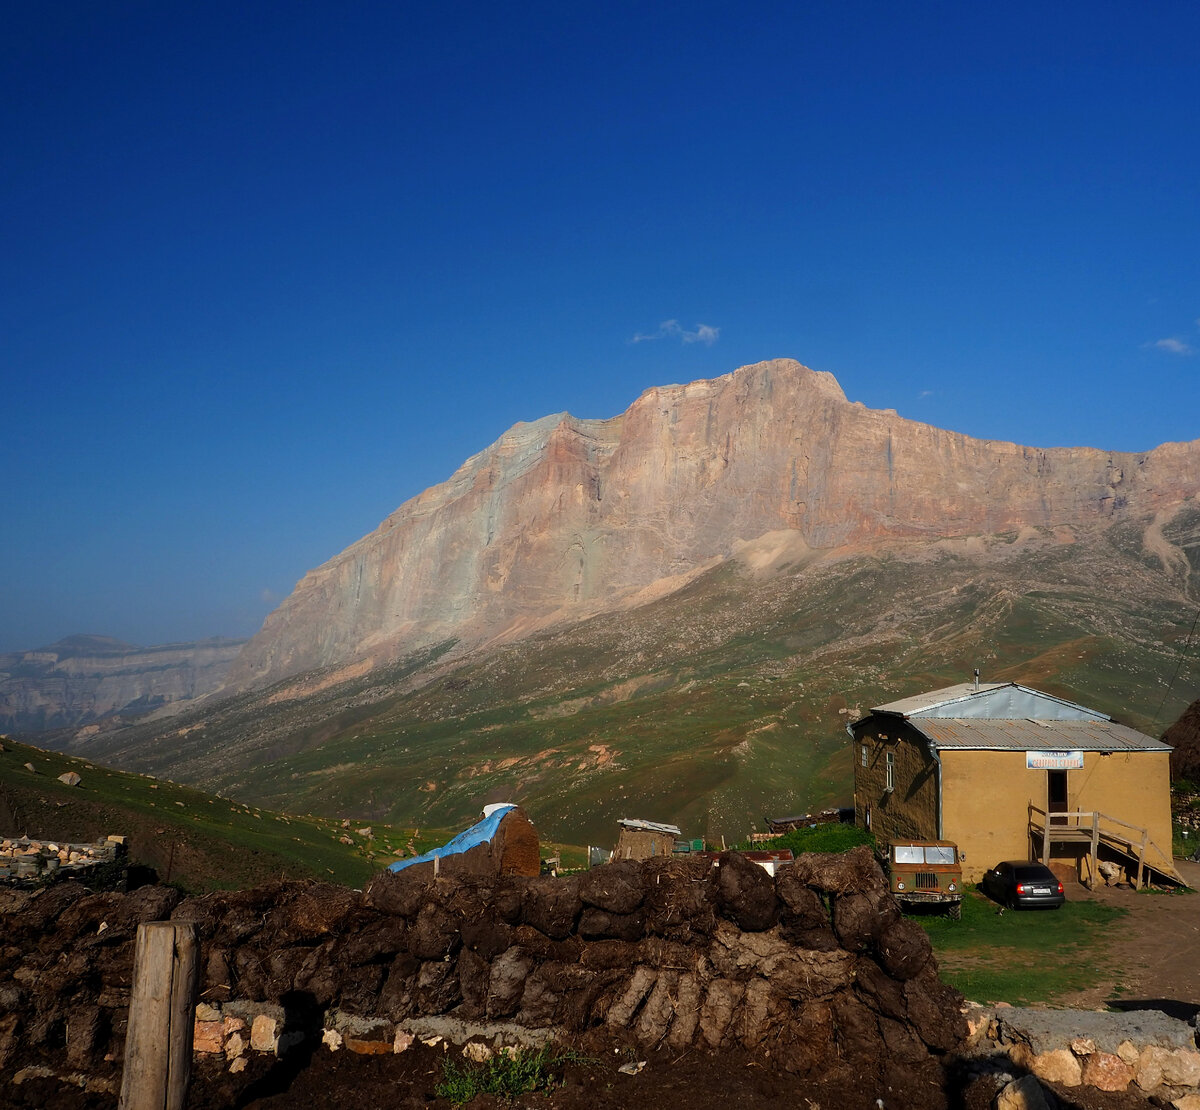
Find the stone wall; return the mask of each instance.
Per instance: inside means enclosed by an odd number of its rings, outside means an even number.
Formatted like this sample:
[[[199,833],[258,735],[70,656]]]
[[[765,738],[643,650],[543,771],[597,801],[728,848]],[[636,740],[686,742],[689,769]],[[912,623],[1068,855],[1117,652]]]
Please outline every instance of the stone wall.
[[[976,1055],[1003,1053],[1015,1066],[1040,1080],[1068,1087],[1090,1087],[1107,1092],[1134,1091],[1157,1100],[1158,1104],[1180,1105],[1187,1097],[1200,1110],[1200,1060],[1194,1024],[1154,1010],[1123,1012],[1046,1010],[1003,1006],[989,1008],[972,1005],[966,1010],[969,1029],[968,1050]]]
[[[362,893],[326,884],[291,883],[185,899],[171,888],[148,887],[129,894],[91,894],[76,882],[0,895],[0,1081],[25,1067],[67,1068],[108,1090],[119,1076],[132,977],[133,942],[139,922],[170,919],[196,922],[203,947],[197,1050],[228,1057],[232,1069],[245,1051],[281,1051],[308,1040],[357,1051],[396,1051],[417,1036],[520,1044],[546,1037],[601,1037],[644,1050],[660,1045],[715,1051],[735,1046],[771,1057],[774,1065],[799,1075],[870,1074],[895,1087],[942,1082],[940,1058],[961,1046],[966,1030],[958,996],[940,981],[924,930],[901,916],[869,851],[858,849],[841,856],[806,855],[773,878],[741,856],[616,862],[579,876],[526,878],[382,874]]]

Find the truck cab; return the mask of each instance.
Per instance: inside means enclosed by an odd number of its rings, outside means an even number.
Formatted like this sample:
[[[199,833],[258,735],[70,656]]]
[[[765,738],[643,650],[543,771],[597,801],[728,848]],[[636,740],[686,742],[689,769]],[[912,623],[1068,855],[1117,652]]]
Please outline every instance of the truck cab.
[[[888,845],[887,869],[889,873],[889,886],[894,897],[906,907],[927,906],[939,908],[955,919],[960,918],[964,885],[957,845],[949,841],[906,839],[891,841]]]

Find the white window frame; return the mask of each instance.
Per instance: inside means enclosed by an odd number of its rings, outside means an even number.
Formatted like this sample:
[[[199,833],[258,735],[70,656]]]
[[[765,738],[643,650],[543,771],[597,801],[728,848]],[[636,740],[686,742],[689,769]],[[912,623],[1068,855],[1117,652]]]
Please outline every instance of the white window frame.
[[[885,792],[892,792],[894,789],[894,752],[888,751],[886,754],[886,779]]]

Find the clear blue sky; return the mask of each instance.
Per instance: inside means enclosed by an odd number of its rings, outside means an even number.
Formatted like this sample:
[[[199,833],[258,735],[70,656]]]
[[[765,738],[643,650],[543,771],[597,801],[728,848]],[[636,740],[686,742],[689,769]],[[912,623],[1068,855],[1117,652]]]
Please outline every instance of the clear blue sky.
[[[1200,435],[1200,7],[1193,3],[516,3],[87,3],[6,3],[0,24],[0,650],[34,647],[80,631],[144,643],[250,633],[293,583],[516,422],[567,409],[582,418],[616,415],[647,386],[714,376],[765,357],[788,356],[835,374],[851,399],[973,435],[1032,444],[1138,450]]]

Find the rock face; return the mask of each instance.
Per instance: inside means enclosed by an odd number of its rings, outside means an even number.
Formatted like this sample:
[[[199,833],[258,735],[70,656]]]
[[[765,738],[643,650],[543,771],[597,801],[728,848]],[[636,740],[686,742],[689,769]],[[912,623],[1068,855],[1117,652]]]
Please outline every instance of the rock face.
[[[140,648],[105,637],[76,636],[39,650],[0,655],[0,729],[27,732],[83,725],[115,713],[142,713],[161,705],[202,696],[217,689],[245,641],[220,639],[147,648]]]
[[[1171,773],[1173,779],[1187,779],[1195,782],[1200,779],[1200,699],[1192,702],[1180,717],[1164,734],[1163,740],[1174,747],[1171,757]]]
[[[230,687],[253,688],[308,669],[386,662],[451,639],[466,647],[519,637],[556,622],[575,620],[677,589],[690,575],[765,537],[794,559],[813,551],[846,550],[895,541],[960,537],[1034,527],[1087,529],[1135,516],[1160,524],[1200,488],[1200,443],[1166,445],[1136,456],[1083,448],[1037,449],[961,436],[848,402],[834,378],[787,359],[750,365],[720,378],[648,390],[621,417],[591,422],[562,414],[515,426],[487,449],[466,461],[450,479],[404,504],[371,534],[307,575],[245,648],[230,673]],[[1160,551],[1148,540],[1150,551],[1166,561],[1180,554],[1164,542]]]

